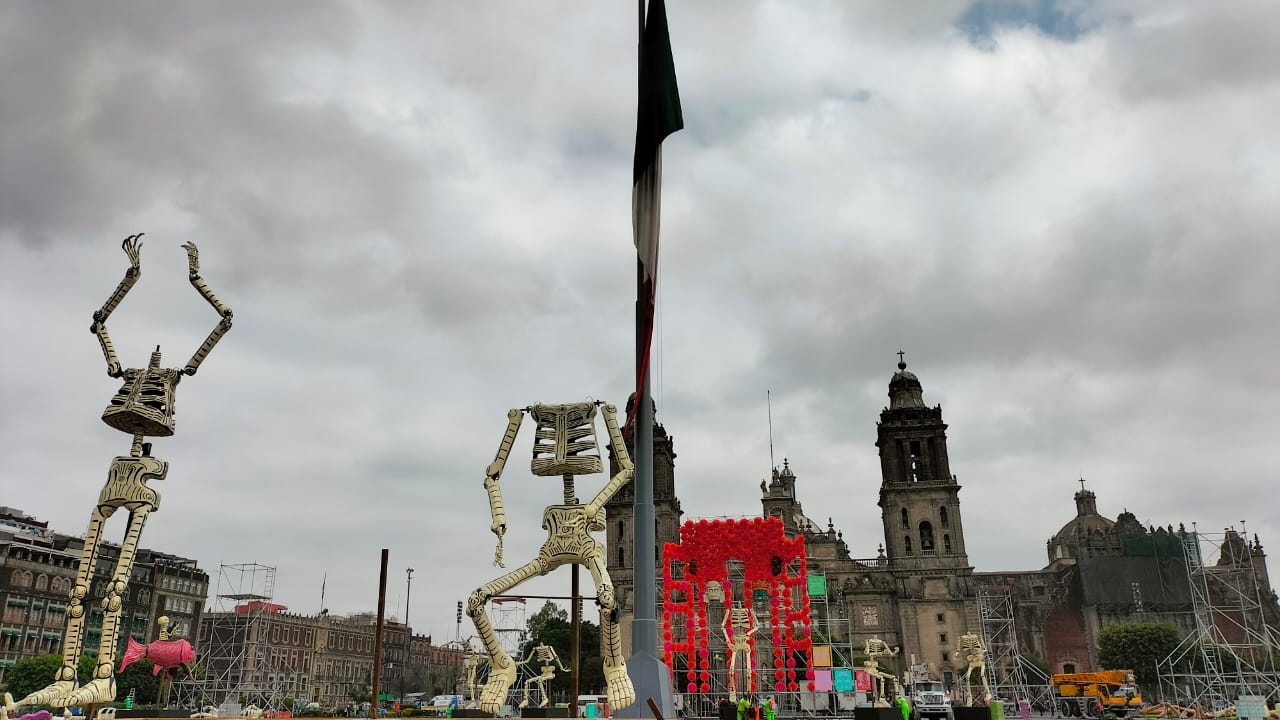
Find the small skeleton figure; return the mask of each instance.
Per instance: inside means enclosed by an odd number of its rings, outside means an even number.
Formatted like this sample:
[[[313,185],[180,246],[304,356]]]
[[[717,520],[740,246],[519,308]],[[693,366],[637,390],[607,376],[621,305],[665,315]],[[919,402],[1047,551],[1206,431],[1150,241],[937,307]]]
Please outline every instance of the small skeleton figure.
[[[985,671],[985,657],[986,649],[979,635],[970,633],[961,636],[959,649],[953,654],[953,659],[964,655],[968,666],[960,678],[964,681],[965,697],[965,704],[971,706],[974,701],[971,678],[974,671],[978,672],[982,687],[981,701],[985,703],[990,701],[991,695]]]
[[[518,664],[526,664],[535,658],[540,664],[540,674],[526,681],[525,686],[525,697],[519,707],[523,708],[528,706],[529,691],[532,685],[537,684],[542,699],[538,707],[546,707],[549,703],[549,697],[546,690],[546,682],[554,679],[557,666],[563,672],[568,672],[568,668],[563,666],[554,648],[544,644],[539,644],[530,650],[530,654]]]
[[[476,698],[477,682],[481,668],[488,662],[488,657],[481,649],[474,647],[473,640],[477,639],[473,636],[463,641],[464,659],[464,666],[468,695],[468,707],[474,708],[476,704]]]
[[[106,483],[91,514],[75,582],[70,592],[62,663],[52,683],[15,703],[7,693],[4,698],[6,709],[26,705],[47,705],[55,707],[89,706],[116,700],[114,673],[122,601],[127,589],[142,530],[148,515],[158,509],[161,495],[146,483],[166,478],[169,463],[151,456],[147,436],[168,437],[174,433],[174,393],[183,375],[194,375],[213,347],[231,327],[232,312],[208,287],[199,272],[198,250],[193,243],[183,245],[188,254],[190,283],[222,318],[182,369],[162,369],[158,346],[146,368],[122,368],[106,330],[106,321],[140,277],[140,234],[125,239],[122,246],[131,263],[123,279],[101,308],[94,313],[90,331],[98,337],[111,378],[123,378],[123,384],[101,416],[105,424],[133,436],[130,455],[113,458]],[[84,640],[85,602],[99,554],[103,523],[120,508],[129,512],[127,529],[113,573],[100,606],[104,613],[94,677],[84,686],[77,687],[76,668]]]
[[[729,655],[728,676],[728,691],[730,702],[737,701],[737,674],[736,670],[738,658],[740,654],[746,659],[747,685],[748,691],[754,690],[755,680],[755,660],[749,639],[758,629],[758,622],[753,610],[744,606],[743,601],[735,601],[732,606],[725,614],[722,625],[727,651]]]
[[[516,663],[501,647],[485,609],[489,599],[508,591],[535,576],[542,575],[565,564],[584,565],[593,577],[600,614],[601,649],[608,702],[616,710],[632,705],[636,695],[622,653],[618,603],[607,569],[604,549],[590,534],[604,530],[603,505],[632,478],[634,469],[617,424],[615,405],[604,405],[603,412],[612,451],[620,469],[587,505],[580,504],[574,488],[574,475],[603,472],[594,423],[598,403],[584,402],[561,405],[537,404],[524,410],[513,409],[508,412],[508,425],[494,460],[487,468],[484,483],[491,509],[491,531],[499,538],[494,563],[502,566],[502,538],[507,528],[499,481],[526,410],[537,423],[532,462],[532,474],[544,477],[563,477],[563,504],[546,507],[541,525],[549,535],[533,560],[475,590],[468,599],[467,610],[490,656],[490,675],[481,695],[480,710],[496,714],[507,698],[509,688],[516,679]]]
[[[868,658],[864,663],[864,667],[870,675],[878,679],[873,690],[874,697],[872,699],[873,704],[883,707],[888,707],[887,697],[892,694],[897,694],[897,678],[893,675],[879,670],[878,657],[894,657],[898,655],[899,648],[891,648],[882,638],[874,637],[868,639],[864,645],[864,655]]]

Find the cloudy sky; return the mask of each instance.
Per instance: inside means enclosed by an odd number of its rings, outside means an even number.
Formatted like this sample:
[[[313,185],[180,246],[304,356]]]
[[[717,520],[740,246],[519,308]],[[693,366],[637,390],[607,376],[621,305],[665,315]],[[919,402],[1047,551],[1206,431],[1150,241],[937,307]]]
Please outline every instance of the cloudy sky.
[[[324,576],[332,612],[373,609],[380,548],[391,548],[391,614],[403,614],[404,567],[416,568],[410,618],[417,629],[452,638],[454,602],[496,574],[482,475],[502,436],[508,407],[596,398],[625,402],[632,378],[634,270],[629,211],[636,75],[634,4],[574,2],[63,3],[30,0],[0,4],[0,488],[0,504],[19,507],[65,532],[81,533],[112,456],[128,452],[128,439],[98,420],[118,384],[106,376],[89,320],[128,267],[119,241],[144,231],[143,279],[108,324],[125,365],[141,366],[156,343],[180,367],[217,319],[186,282],[183,241],[200,244],[205,278],[235,311],[235,326],[198,374],[179,386],[177,435],[154,443],[171,468],[143,545],[196,558],[217,579],[220,563],[277,565],[276,601],[315,613]],[[687,128],[666,142],[663,247],[654,385],[660,420],[676,438],[678,491],[688,517],[755,515],[770,462],[766,392],[771,392],[775,461],[790,458],[808,514],[842,529],[856,557],[873,556],[881,536],[875,427],[899,348],[945,414],[973,563],[979,570],[1039,569],[1046,539],[1072,516],[1082,474],[1111,518],[1128,507],[1144,522],[1247,527],[1280,552],[1280,518],[1272,507],[1277,476],[1280,228],[1280,16],[1269,2],[674,2],[668,12]],[[559,482],[529,476],[527,426],[506,475],[509,565],[529,558],[540,542],[540,509],[558,498]],[[527,593],[567,593],[568,570],[523,587]]]

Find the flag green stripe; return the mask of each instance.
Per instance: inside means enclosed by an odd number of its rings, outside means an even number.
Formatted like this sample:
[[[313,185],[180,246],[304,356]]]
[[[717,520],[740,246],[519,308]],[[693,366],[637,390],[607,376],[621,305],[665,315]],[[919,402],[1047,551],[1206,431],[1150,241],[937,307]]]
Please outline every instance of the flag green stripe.
[[[645,169],[653,163],[658,147],[667,136],[683,128],[683,121],[664,2],[660,0],[650,0],[645,27],[642,35],[639,80],[638,118],[632,183],[638,182]]]

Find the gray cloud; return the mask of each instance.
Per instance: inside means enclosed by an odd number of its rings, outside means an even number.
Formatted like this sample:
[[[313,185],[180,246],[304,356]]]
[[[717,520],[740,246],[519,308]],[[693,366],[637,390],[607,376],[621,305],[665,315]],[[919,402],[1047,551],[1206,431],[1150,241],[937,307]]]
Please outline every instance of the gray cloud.
[[[181,242],[200,242],[206,278],[236,311],[236,325],[199,374],[179,387],[178,434],[155,445],[173,467],[144,544],[218,563],[262,562],[280,566],[277,599],[301,611],[317,611],[322,577],[334,612],[372,608],[379,548],[435,579],[415,594],[412,617],[440,635],[452,632],[453,603],[495,573],[482,480],[512,406],[599,397],[622,403],[630,391],[634,267],[629,202],[635,99],[635,19],[629,12],[575,5],[313,3],[302,7],[137,3],[109,9],[23,1],[0,7],[0,338],[2,501],[79,533],[108,462],[126,443],[96,420],[112,392],[87,323],[125,269],[119,238],[145,230],[144,279],[110,322],[123,359],[137,366],[157,342],[175,365],[197,346],[216,318],[186,283]],[[952,465],[962,481],[970,557],[979,569],[1032,569],[1045,562],[1040,544],[1074,513],[1071,496],[1082,473],[1112,517],[1126,507],[1145,521],[1221,527],[1245,518],[1266,544],[1280,529],[1272,517],[1241,512],[1242,499],[1268,496],[1277,383],[1275,204],[1280,27],[1265,4],[1020,4],[971,32],[971,5],[718,2],[669,8],[687,129],[665,143],[664,244],[654,386],[662,422],[676,438],[678,491],[689,516],[754,514],[770,460],[766,390],[772,391],[774,461],[790,458],[808,512],[841,528],[858,556],[873,556],[880,536],[874,427],[900,347],[949,422]],[[559,485],[529,478],[523,448],[507,468],[508,560],[517,562],[539,544],[538,509],[556,498]],[[563,593],[569,580],[553,576],[528,586],[531,593]]]

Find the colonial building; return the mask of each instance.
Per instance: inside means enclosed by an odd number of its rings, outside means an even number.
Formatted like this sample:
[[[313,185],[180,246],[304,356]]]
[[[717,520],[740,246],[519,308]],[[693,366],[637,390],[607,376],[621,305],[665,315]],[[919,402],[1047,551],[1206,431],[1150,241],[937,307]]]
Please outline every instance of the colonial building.
[[[1098,513],[1096,493],[1083,487],[1075,495],[1075,514],[1047,542],[1047,564],[1039,569],[976,573],[967,552],[958,478],[951,468],[942,406],[927,406],[921,380],[901,362],[888,384],[889,405],[882,410],[875,432],[881,470],[878,496],[884,539],[875,556],[853,557],[841,533],[829,519],[824,527],[806,515],[800,500],[800,482],[789,460],[760,486],[762,515],[781,518],[789,536],[805,535],[810,575],[823,575],[826,594],[811,597],[816,637],[832,644],[836,664],[853,663],[867,638],[878,637],[901,652],[888,666],[900,671],[912,661],[948,684],[966,665],[956,654],[962,634],[984,632],[981,609],[1001,597],[1012,607],[1018,654],[1052,673],[1098,669],[1097,637],[1109,623],[1169,621],[1188,634],[1197,626],[1187,551],[1198,556],[1196,537],[1181,526],[1145,527],[1127,509],[1113,520]],[[1257,596],[1268,622],[1280,628],[1280,608],[1270,584],[1261,543],[1227,529],[1219,556],[1200,574],[1206,599],[1228,607],[1232,597]],[[609,571],[624,602],[624,622],[632,611],[632,498],[629,487],[608,505]],[[654,435],[655,504],[658,547],[678,540],[681,507],[675,492],[673,439],[657,424]],[[1221,616],[1239,611],[1213,610]],[[717,515],[712,507],[699,514]]]
[[[372,612],[340,617],[324,612],[314,615],[291,614],[285,606],[258,602],[237,606],[233,612],[209,612],[204,618],[199,632],[198,661],[206,666],[207,676],[203,683],[204,696],[218,702],[242,698],[260,705],[272,705],[287,697],[299,702],[316,702],[327,708],[345,708],[371,690],[377,622]],[[412,635],[410,628],[401,622],[384,622],[383,663],[380,675],[380,695],[391,702],[410,692],[433,691],[452,692],[461,674],[463,655],[461,648],[432,646],[430,636]]]
[[[61,653],[68,595],[74,582],[84,539],[55,533],[45,523],[12,508],[0,507],[0,606],[4,607],[0,624],[0,682],[5,669],[25,658]],[[207,595],[208,577],[193,560],[140,547],[123,600],[118,653],[122,651],[130,637],[144,644],[157,638],[156,618],[169,615],[178,633],[186,634],[198,626]],[[90,584],[84,651],[88,654],[96,653],[101,636],[103,613],[96,600],[102,599],[119,555],[120,546],[103,542]]]

